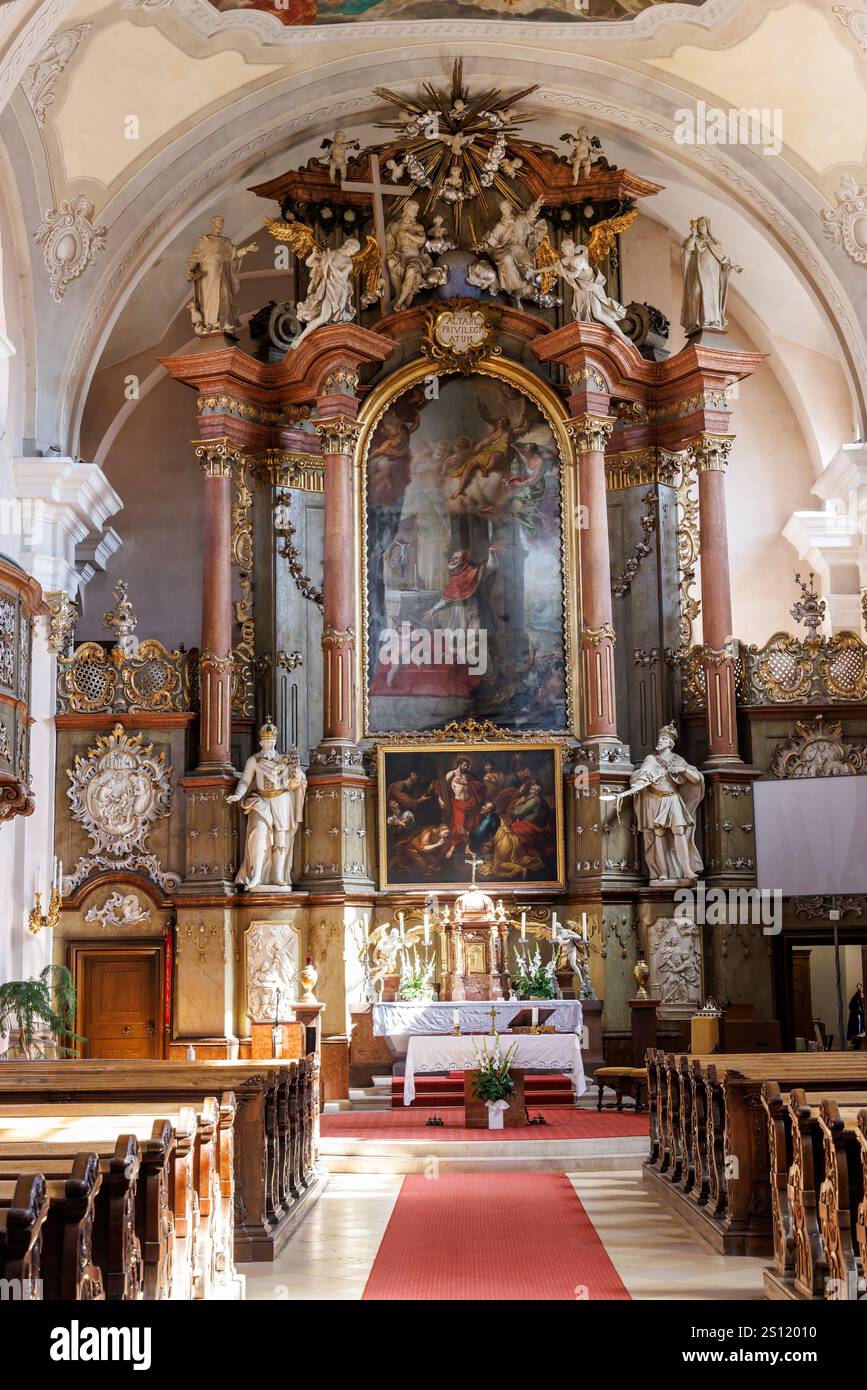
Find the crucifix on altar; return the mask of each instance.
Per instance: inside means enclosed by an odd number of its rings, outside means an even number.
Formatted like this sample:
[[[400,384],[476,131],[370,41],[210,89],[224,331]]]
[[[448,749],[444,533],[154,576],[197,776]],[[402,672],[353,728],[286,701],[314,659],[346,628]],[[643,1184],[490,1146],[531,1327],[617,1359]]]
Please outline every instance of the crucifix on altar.
[[[344,191],[369,193],[372,197],[374,228],[382,259],[382,276],[384,288],[382,298],[383,313],[387,313],[391,307],[391,294],[390,283],[386,261],[386,227],[383,195],[411,194],[414,190],[414,186],[382,183],[378,155],[372,151],[369,155],[369,181],[341,180],[341,187]]]

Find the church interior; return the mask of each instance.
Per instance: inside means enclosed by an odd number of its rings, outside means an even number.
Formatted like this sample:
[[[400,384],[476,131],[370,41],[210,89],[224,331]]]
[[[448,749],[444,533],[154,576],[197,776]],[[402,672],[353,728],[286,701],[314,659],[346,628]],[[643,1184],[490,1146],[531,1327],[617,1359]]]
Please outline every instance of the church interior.
[[[0,1297],[42,1302],[131,1304],[276,1300],[683,1302],[741,1307],[736,1318],[814,1320],[867,1299],[867,442],[867,4],[797,0],[18,0],[0,9]]]

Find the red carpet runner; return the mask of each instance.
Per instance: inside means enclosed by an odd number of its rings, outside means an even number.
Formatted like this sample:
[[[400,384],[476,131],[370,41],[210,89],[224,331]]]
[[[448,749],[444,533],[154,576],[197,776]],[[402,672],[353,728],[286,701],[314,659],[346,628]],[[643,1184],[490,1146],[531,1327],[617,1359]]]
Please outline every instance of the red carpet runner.
[[[551,1107],[540,1110],[530,1106],[529,1111],[531,1118],[541,1113],[547,1124],[494,1131],[486,1129],[467,1129],[464,1125],[464,1109],[454,1107],[332,1113],[322,1115],[320,1121],[322,1137],[378,1139],[385,1141],[400,1140],[438,1142],[452,1140],[490,1142],[601,1139],[649,1136],[648,1113],[586,1110],[569,1107]],[[443,1127],[427,1127],[424,1121],[437,1114],[443,1121]]]
[[[419,1175],[406,1176],[362,1297],[368,1301],[480,1301],[559,1301],[628,1299],[628,1294],[565,1174],[533,1173],[465,1173],[430,1178]]]

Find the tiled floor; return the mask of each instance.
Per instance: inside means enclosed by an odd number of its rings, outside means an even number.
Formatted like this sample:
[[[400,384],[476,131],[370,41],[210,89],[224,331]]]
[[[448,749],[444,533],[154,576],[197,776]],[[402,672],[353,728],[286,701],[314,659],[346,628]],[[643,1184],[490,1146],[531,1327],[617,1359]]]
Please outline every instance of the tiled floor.
[[[762,1260],[717,1256],[656,1202],[642,1183],[640,1168],[619,1172],[570,1174],[575,1190],[632,1298],[739,1300],[762,1298]],[[403,1179],[400,1175],[350,1173],[332,1174],[323,1196],[274,1264],[243,1265],[249,1299],[306,1300],[360,1300]]]
[[[640,1170],[623,1172],[579,1173],[570,1175],[574,1187],[613,1264],[633,1299],[669,1299],[748,1300],[764,1298],[762,1271],[769,1260],[747,1257],[724,1257],[713,1252],[699,1237],[694,1235],[654,1199],[642,1180]]]

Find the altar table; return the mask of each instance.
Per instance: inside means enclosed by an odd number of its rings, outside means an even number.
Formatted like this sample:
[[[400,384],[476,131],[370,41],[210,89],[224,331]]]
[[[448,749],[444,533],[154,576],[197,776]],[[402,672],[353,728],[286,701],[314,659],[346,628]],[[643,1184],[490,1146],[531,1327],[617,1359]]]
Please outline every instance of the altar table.
[[[419,1003],[399,1002],[373,1004],[373,1035],[405,1040],[409,1035],[424,1034],[453,1033],[453,1013],[457,1011],[461,1032],[490,1033],[492,1003],[484,1001],[432,1001]],[[541,1011],[553,1010],[552,1016],[545,1022],[559,1033],[574,1033],[580,1036],[583,1026],[582,1007],[579,1000],[510,1001],[493,1001],[498,1029],[508,1028],[512,1019],[522,1010],[531,1010],[536,1006]]]
[[[515,1044],[513,1064],[532,1073],[548,1071],[570,1074],[576,1099],[587,1091],[579,1042],[575,1033],[494,1035],[484,1034],[445,1035],[411,1035],[408,1044],[404,1085],[404,1105],[410,1105],[415,1097],[415,1074],[475,1070],[478,1064],[477,1052],[492,1051],[495,1043],[499,1042],[501,1055]]]

